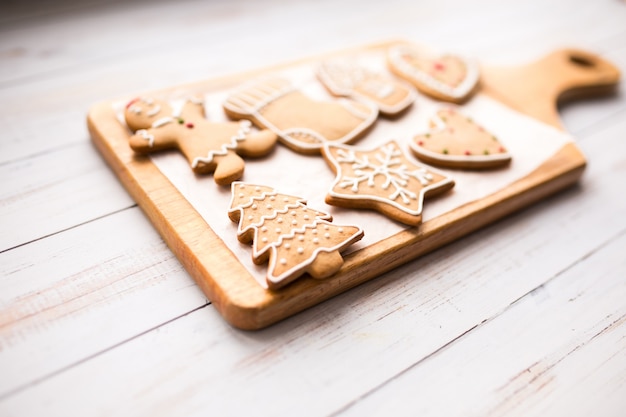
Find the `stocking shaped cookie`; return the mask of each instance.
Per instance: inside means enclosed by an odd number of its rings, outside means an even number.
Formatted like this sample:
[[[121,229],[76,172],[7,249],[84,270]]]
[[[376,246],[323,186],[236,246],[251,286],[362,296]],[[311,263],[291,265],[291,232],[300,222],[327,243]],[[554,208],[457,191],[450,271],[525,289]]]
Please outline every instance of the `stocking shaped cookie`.
[[[416,86],[420,91],[437,99],[458,103],[462,103],[470,97],[477,87],[479,79],[479,73],[477,65],[472,61],[456,55],[432,56],[405,45],[390,48],[388,52],[388,64],[392,72]]]
[[[244,243],[253,242],[253,260],[256,264],[269,263],[266,279],[269,289],[276,289],[282,287],[305,273],[309,273],[313,278],[322,279],[335,274],[341,267],[344,261],[339,252],[363,237],[363,232],[359,227],[337,225],[330,223],[332,219],[330,215],[307,207],[304,200],[298,197],[277,193],[273,188],[236,182],[231,185],[232,197],[229,216],[232,221],[239,222],[237,239]]]
[[[238,154],[250,157],[259,157],[265,155],[271,151],[277,139],[275,134],[268,130],[252,132],[249,121],[220,123],[209,122],[205,117],[203,102],[194,99],[186,101],[174,109],[165,101],[148,98],[138,98],[128,103],[124,114],[127,125],[135,133],[130,139],[130,148],[139,153],[148,153],[161,150],[175,148],[179,149],[187,159],[194,173],[214,173],[214,181],[221,185],[229,184],[233,181],[242,177],[244,169],[244,162]]]
[[[319,67],[317,73],[319,79],[333,95],[354,98],[361,101],[369,101],[376,105],[382,114],[389,116],[396,116],[410,106],[415,99],[416,95],[414,88],[406,83],[348,62],[335,60],[323,62]]]
[[[395,141],[391,141],[376,148],[369,150],[361,150],[350,146],[329,144],[324,147],[323,156],[336,174],[336,178],[325,200],[328,204],[351,208],[363,208],[376,210],[400,222],[415,226],[420,224],[424,198],[445,192],[454,186],[454,181],[442,173],[430,168],[416,165],[404,154]]]
[[[272,78],[246,85],[228,97],[224,104],[224,109],[229,116],[236,119],[248,119],[257,125],[271,130],[279,136],[279,140],[294,151],[306,154],[319,153],[322,146],[327,142],[342,143],[351,143],[365,133],[376,120],[378,110],[374,105],[345,99],[333,101],[316,101],[296,90],[286,79]]]
[[[412,151],[419,159],[427,163],[445,167],[475,169],[485,169],[499,167],[506,165],[510,162],[511,156],[495,136],[469,118],[451,108],[438,111],[431,121],[431,131],[414,137],[410,145]]]

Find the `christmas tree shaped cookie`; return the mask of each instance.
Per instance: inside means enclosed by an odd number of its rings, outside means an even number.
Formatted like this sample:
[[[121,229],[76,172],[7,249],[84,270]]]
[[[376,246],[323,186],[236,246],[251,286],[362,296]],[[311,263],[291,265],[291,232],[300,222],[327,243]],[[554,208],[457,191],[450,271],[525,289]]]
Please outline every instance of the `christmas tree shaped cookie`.
[[[319,67],[317,73],[319,79],[333,95],[353,98],[363,101],[369,101],[376,105],[381,113],[387,116],[396,116],[409,107],[415,101],[416,93],[413,87],[403,82],[346,61],[324,61]]]
[[[479,72],[478,67],[474,62],[457,55],[432,56],[405,45],[390,48],[388,52],[388,63],[392,72],[416,86],[418,90],[434,98],[457,103],[461,103],[468,99],[477,87],[479,79]]]
[[[452,108],[438,111],[431,121],[432,130],[428,133],[415,136],[410,144],[411,149],[417,158],[427,163],[445,167],[475,169],[484,169],[500,167],[509,164],[511,160],[511,156],[495,136],[473,121]]]
[[[414,164],[402,151],[394,140],[370,150],[359,150],[353,147],[342,145],[326,145],[322,154],[336,174],[336,178],[326,198],[328,204],[351,208],[375,209],[391,218],[406,224],[415,226],[421,223],[421,216],[424,198],[445,192],[454,186],[454,180],[435,170]]]
[[[343,143],[351,143],[363,135],[374,124],[379,110],[374,105],[346,99],[330,101],[320,101],[314,100],[294,88],[290,82],[281,78],[272,78],[248,84],[229,96],[224,104],[224,110],[231,117],[237,119],[249,119],[258,126],[270,129],[279,136],[279,140],[294,151],[306,154],[317,154],[326,142]]]
[[[245,163],[239,155],[250,157],[258,157],[268,154],[273,148],[277,139],[275,134],[268,130],[252,132],[249,121],[220,123],[210,122],[204,117],[204,106],[201,100],[189,99],[174,109],[165,101],[148,98],[138,98],[128,103],[124,114],[127,125],[135,134],[130,137],[130,146],[136,153],[146,153],[175,148],[179,149],[187,159],[194,172],[201,174],[214,172],[214,181],[222,186],[242,177]]]
[[[237,236],[241,243],[253,243],[252,259],[256,264],[269,263],[266,279],[269,289],[276,289],[289,283],[305,273],[309,273],[313,278],[322,279],[334,274],[341,268],[343,261],[340,252],[363,237],[364,233],[359,227],[330,224],[332,217],[326,213],[309,208],[304,200],[298,197],[278,193],[270,187],[235,182],[231,185],[232,197],[228,218],[239,223]]]

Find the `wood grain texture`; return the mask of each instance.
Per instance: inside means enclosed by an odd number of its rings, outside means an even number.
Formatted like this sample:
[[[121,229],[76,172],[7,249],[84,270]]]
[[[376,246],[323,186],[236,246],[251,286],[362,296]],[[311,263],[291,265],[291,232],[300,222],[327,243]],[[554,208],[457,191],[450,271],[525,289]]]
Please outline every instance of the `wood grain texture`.
[[[343,267],[332,278],[325,280],[301,279],[278,291],[267,291],[262,289],[181,195],[148,159],[135,157],[127,144],[128,134],[115,118],[111,103],[105,102],[91,109],[88,120],[90,131],[95,143],[131,194],[148,215],[165,240],[217,308],[231,324],[244,329],[256,329],[264,327],[327,299],[454,240],[575,182],[581,175],[586,161],[574,144],[568,144],[535,171],[507,188],[485,198],[465,205],[425,223],[418,228],[409,229],[346,256]],[[558,125],[556,117],[556,98],[577,87],[616,86],[620,71],[599,57],[576,52],[596,65],[581,75],[578,67],[568,59],[575,53],[568,51],[561,51],[518,70],[512,75],[520,89],[513,89],[506,70],[488,72],[484,76],[487,94],[499,99],[503,96],[519,110],[532,116],[541,115],[542,120]],[[251,73],[187,86],[190,90],[207,91],[209,87],[237,84],[251,78]],[[350,53],[369,50],[387,49],[398,42],[390,42],[354,49]],[[310,62],[322,60],[325,56],[311,58]],[[287,67],[294,64],[284,64],[279,67]]]
[[[332,50],[397,37],[475,56],[487,66],[517,66],[560,48],[574,47],[591,50],[626,70],[626,7],[623,1],[531,0],[524,2],[415,2],[410,0],[289,2],[274,1],[168,2],[37,1],[0,3],[0,169],[0,227],[18,246],[0,252],[0,416],[137,415],[371,415],[388,408],[401,415],[441,415],[443,411],[465,415],[621,415],[626,407],[621,344],[626,330],[619,324],[602,333],[593,325],[620,314],[621,305],[608,301],[613,291],[619,296],[626,271],[623,262],[626,201],[620,191],[626,179],[625,143],[626,102],[622,83],[615,94],[558,105],[562,122],[589,161],[579,184],[267,329],[243,333],[227,325],[197,287],[91,145],[84,124],[85,112],[93,102],[266,66]],[[560,292],[590,289],[572,302]],[[570,354],[567,349],[597,333],[601,333]],[[548,371],[532,364],[556,364]]]

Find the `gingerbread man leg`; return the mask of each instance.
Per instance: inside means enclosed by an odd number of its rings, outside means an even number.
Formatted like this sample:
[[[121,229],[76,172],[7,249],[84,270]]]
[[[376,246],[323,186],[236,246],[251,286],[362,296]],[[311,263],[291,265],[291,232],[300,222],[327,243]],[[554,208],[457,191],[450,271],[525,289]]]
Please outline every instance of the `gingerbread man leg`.
[[[226,155],[214,157],[214,162],[216,166],[214,173],[214,181],[219,185],[227,185],[238,179],[242,178],[245,165],[244,161],[240,156],[230,150]]]

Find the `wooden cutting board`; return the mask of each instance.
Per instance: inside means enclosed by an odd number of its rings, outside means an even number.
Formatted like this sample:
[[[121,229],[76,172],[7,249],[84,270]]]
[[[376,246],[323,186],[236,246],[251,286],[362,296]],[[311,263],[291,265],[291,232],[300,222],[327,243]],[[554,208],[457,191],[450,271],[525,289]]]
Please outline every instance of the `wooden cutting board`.
[[[230,324],[243,329],[259,329],[308,308],[435,249],[576,182],[583,172],[586,163],[585,158],[575,144],[569,142],[533,172],[496,193],[464,205],[415,227],[409,227],[398,233],[347,255],[343,266],[337,274],[325,281],[304,277],[279,290],[271,291],[262,287],[177,189],[149,158],[138,158],[128,145],[129,130],[118,121],[113,106],[114,100],[93,105],[88,115],[88,127],[95,144],[120,180],[152,222],[166,242],[212,303]],[[479,94],[484,94],[515,110],[562,130],[556,107],[559,100],[605,92],[617,86],[620,74],[614,66],[597,56],[580,50],[563,49],[527,65],[508,68],[482,68]],[[178,89],[205,91],[218,87],[235,86],[268,71],[277,71],[291,66],[359,52],[383,50],[400,42],[384,42],[263,69],[151,93],[157,95]]]

